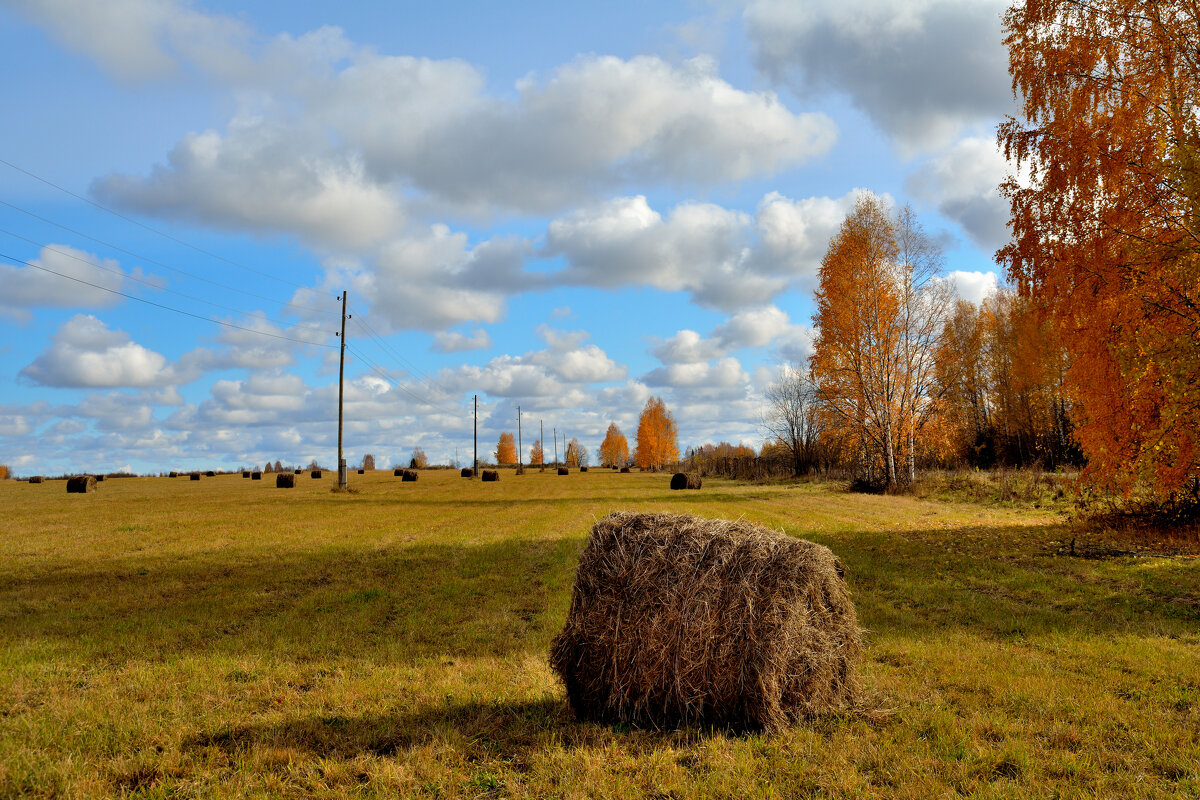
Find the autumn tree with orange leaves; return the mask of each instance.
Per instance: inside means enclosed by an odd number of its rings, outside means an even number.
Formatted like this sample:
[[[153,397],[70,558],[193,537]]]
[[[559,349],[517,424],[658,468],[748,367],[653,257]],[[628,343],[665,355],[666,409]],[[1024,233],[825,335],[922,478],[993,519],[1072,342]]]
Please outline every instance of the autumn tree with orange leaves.
[[[532,466],[540,465],[544,465],[544,453],[541,441],[536,439],[531,447],[529,459],[528,463]]]
[[[998,138],[1021,177],[1013,176],[1001,187],[1011,206],[1012,241],[997,254],[1021,290],[1042,308],[1070,355],[1064,386],[1074,405],[1075,435],[1087,459],[1086,475],[1095,485],[1165,500],[1185,492],[1200,500],[1200,48],[1200,6],[1193,2],[1027,0],[1008,10],[1004,22],[1014,92],[1023,114],[1000,125]]]
[[[604,467],[617,467],[624,466],[629,458],[628,441],[615,422],[610,422],[605,438],[600,446],[600,464]]]
[[[661,397],[651,397],[647,401],[639,419],[634,460],[640,469],[660,469],[679,460],[676,422]]]
[[[823,424],[854,455],[860,480],[890,486],[915,480],[918,440],[936,410],[935,356],[951,289],[940,277],[941,251],[923,231],[912,210],[906,207],[894,214],[875,196],[863,193],[833,239],[821,263],[815,320],[818,331],[810,364]]]
[[[494,454],[497,465],[508,465],[517,463],[517,455],[514,434],[505,432],[500,434],[497,448]]]

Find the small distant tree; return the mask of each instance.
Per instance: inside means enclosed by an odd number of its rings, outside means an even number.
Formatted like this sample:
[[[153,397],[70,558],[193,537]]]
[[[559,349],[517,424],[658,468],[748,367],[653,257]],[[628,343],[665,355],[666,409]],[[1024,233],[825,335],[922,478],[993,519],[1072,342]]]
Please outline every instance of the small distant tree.
[[[600,447],[600,465],[604,467],[623,466],[627,463],[629,456],[628,441],[615,422],[610,422],[605,438]]]
[[[778,381],[768,386],[764,392],[766,406],[762,421],[762,429],[767,436],[787,447],[790,455],[793,475],[798,476],[808,474],[816,464],[820,430],[817,412],[817,402],[818,390],[809,373],[795,366],[785,366]]]
[[[363,456],[361,468],[365,471],[372,471],[376,469],[375,462],[375,457],[371,454],[366,454]]]
[[[6,465],[0,464],[0,480],[9,478],[11,473],[9,467]]]
[[[267,473],[272,473],[272,465],[270,461],[267,461],[262,471],[262,472]]]
[[[500,434],[497,448],[494,454],[497,464],[502,465],[516,464],[517,457],[514,434],[505,432]]]
[[[274,472],[283,472],[284,468],[281,461],[277,459],[274,463]]]
[[[321,469],[317,459],[313,458],[310,463],[308,467],[309,471],[316,471]]]
[[[428,459],[423,449],[419,447],[413,449],[410,460],[410,468],[417,469],[426,468],[428,465]]]
[[[639,419],[636,448],[634,458],[638,468],[656,470],[678,461],[679,457],[676,422],[661,397],[651,397],[647,401]]]
[[[530,450],[529,463],[531,466],[538,465],[542,465],[544,462],[544,453],[541,441],[536,439]]]
[[[565,462],[568,467],[580,467],[589,465],[589,455],[587,449],[581,444],[577,438],[573,438],[567,445],[565,457]]]

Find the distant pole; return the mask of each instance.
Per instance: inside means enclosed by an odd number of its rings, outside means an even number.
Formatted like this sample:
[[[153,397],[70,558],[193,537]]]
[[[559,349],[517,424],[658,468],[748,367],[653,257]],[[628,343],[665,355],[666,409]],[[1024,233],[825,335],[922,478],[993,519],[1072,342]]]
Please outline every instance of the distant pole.
[[[544,472],[545,467],[544,462],[544,428],[542,420],[539,420],[539,447],[541,450],[541,456],[539,464],[540,468],[540,471]]]
[[[521,422],[521,409],[519,405],[517,406],[518,414],[518,471],[523,473],[523,458],[522,445]]]
[[[552,428],[552,433],[554,437],[555,463],[555,467],[557,468],[559,464],[558,453],[557,437],[556,432],[556,428]]]
[[[478,469],[477,440],[477,427],[478,405],[478,399],[477,394],[474,397],[474,449],[472,473],[472,479],[477,475]]]
[[[343,414],[344,380],[345,334],[347,298],[347,293],[344,289],[341,296],[342,304],[342,313],[340,339],[339,397],[338,410],[338,487],[345,490],[348,486],[346,460],[343,456]]]

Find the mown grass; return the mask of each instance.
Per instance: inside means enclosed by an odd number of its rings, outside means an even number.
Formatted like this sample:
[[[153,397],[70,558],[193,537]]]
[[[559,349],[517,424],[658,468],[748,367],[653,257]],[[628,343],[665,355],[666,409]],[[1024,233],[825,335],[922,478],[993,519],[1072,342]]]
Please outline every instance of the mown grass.
[[[1061,554],[1069,530],[1053,510],[849,494],[822,482],[761,487],[707,479],[701,492],[670,492],[666,475],[504,473],[498,484],[464,480],[450,472],[423,472],[418,483],[403,483],[388,472],[352,477],[358,494],[330,493],[330,480],[302,480],[293,491],[234,477],[105,481],[93,495],[66,495],[62,482],[0,484],[0,797],[825,797],[1200,797],[1200,566],[1187,558],[1081,559]],[[593,520],[615,509],[660,509],[750,519],[829,545],[844,561],[866,639],[867,712],[804,723],[779,736],[704,730],[648,731],[577,723],[545,661],[549,643],[565,617],[577,558]]]

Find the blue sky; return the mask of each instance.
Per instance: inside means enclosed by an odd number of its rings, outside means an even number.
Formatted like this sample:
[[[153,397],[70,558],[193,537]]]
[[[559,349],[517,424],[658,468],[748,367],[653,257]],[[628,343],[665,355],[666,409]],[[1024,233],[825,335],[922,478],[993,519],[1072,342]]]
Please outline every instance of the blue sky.
[[[945,249],[946,279],[975,301],[999,280],[991,254],[1005,239],[1005,206],[995,188],[1008,170],[994,143],[995,124],[1013,109],[999,24],[1004,4],[968,0],[630,3],[252,4],[150,0],[0,0],[0,99],[7,119],[0,134],[0,378],[0,461],[22,474],[120,470],[146,471],[336,460],[338,292],[349,291],[346,454],[351,463],[372,452],[381,465],[405,461],[416,446],[438,462],[470,458],[472,395],[480,397],[480,451],[490,452],[524,409],[527,451],[540,420],[595,449],[613,420],[632,438],[645,399],[661,394],[678,420],[681,447],[719,440],[760,444],[761,392],[783,365],[809,355],[816,269],[828,242],[860,191],[911,204]]]

